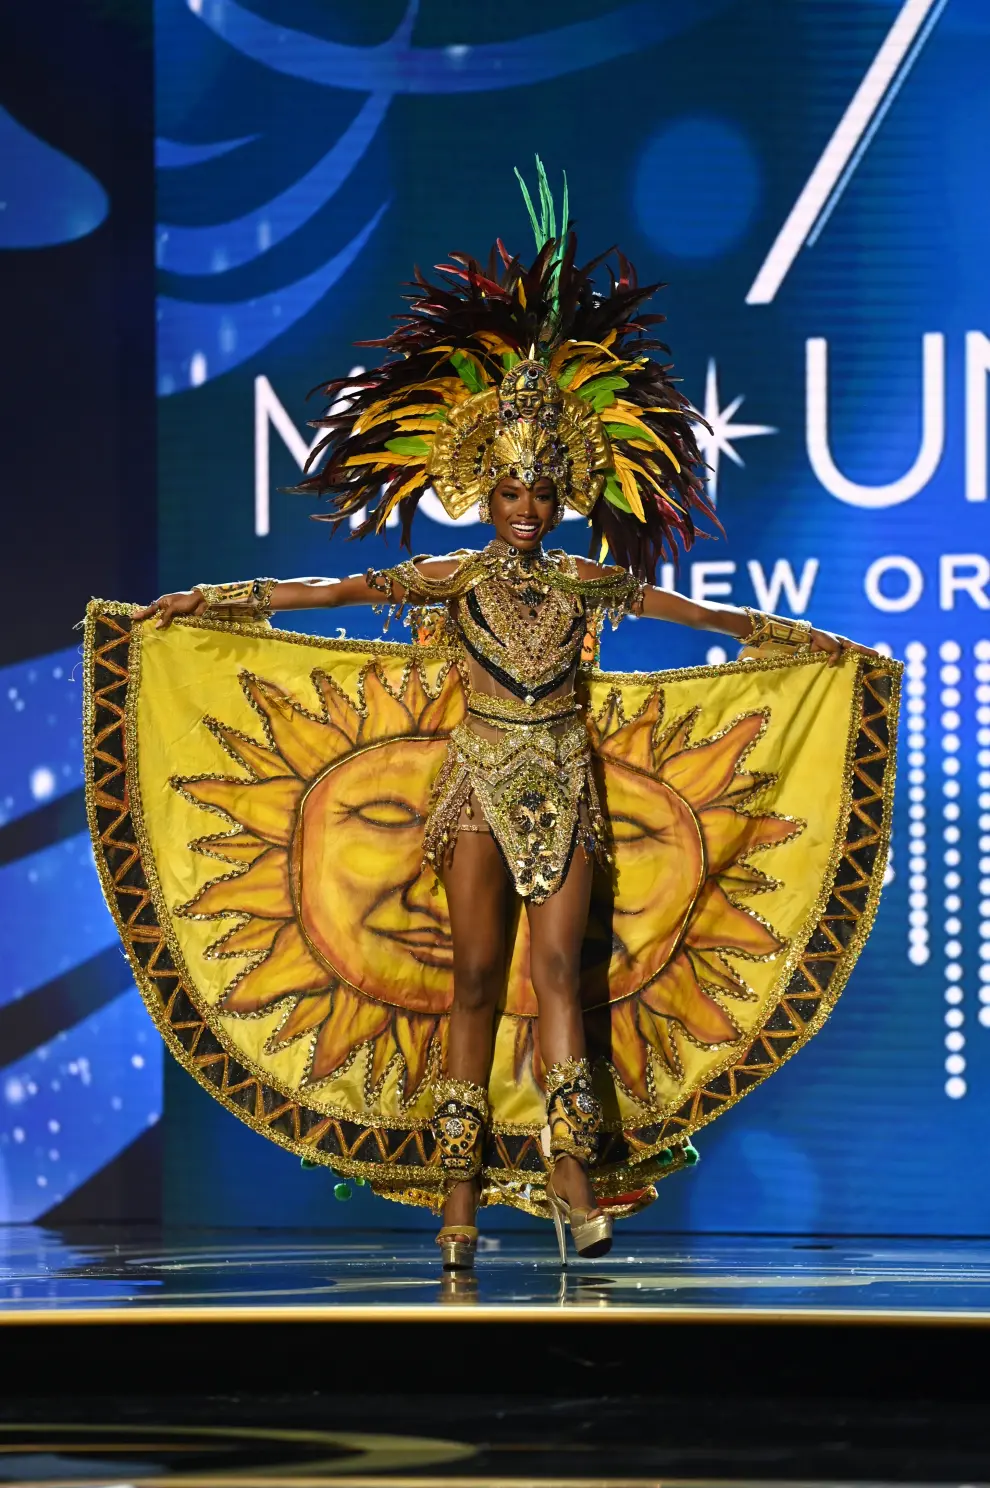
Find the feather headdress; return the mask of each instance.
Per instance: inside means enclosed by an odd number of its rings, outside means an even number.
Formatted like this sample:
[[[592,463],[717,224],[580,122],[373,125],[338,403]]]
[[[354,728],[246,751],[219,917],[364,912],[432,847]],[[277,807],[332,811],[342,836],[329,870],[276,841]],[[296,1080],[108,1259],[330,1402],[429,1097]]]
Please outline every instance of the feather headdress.
[[[390,356],[377,368],[322,385],[331,407],[312,425],[326,431],[309,459],[315,471],[295,489],[329,498],[331,511],[320,519],[337,524],[361,512],[354,536],[375,532],[397,510],[406,547],[421,496],[432,486],[450,514],[458,517],[509,473],[553,478],[559,499],[590,518],[594,556],[609,550],[617,564],[653,580],[658,562],[694,542],[698,514],[717,520],[705,494],[702,462],[691,425],[698,417],[670,379],[671,368],[648,355],[669,350],[645,332],[665,317],[642,309],[660,285],[639,286],[633,265],[616,248],[578,267],[574,232],[556,236],[552,198],[539,160],[541,216],[537,215],[522,184],[539,251],[529,267],[497,241],[485,266],[463,253],[436,268],[442,279],[433,285],[417,269],[398,328],[384,339],[358,344],[383,348]],[[604,265],[610,279],[607,293],[595,288],[592,275]]]

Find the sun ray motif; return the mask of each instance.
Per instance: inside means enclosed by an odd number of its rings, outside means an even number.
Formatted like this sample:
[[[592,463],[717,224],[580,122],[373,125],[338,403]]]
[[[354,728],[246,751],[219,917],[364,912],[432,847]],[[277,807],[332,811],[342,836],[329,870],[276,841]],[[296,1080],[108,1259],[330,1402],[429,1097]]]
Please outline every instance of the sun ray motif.
[[[225,820],[226,831],[194,840],[189,847],[225,867],[179,912],[200,919],[234,920],[204,954],[240,962],[218,1005],[223,1018],[275,1017],[264,1048],[273,1055],[307,1040],[305,1088],[342,1078],[360,1058],[365,1099],[370,1105],[391,1089],[400,1108],[416,1100],[440,1065],[454,978],[446,902],[420,857],[429,794],[451,729],[464,715],[463,695],[455,667],[445,666],[430,686],[419,663],[391,669],[376,660],[361,668],[352,699],[331,675],[316,671],[310,707],[264,678],[243,674],[243,693],[260,723],[260,740],[212,718],[206,724],[240,772],[173,780],[185,799]],[[777,885],[749,859],[796,836],[802,823],[754,810],[753,803],[774,777],[742,768],[769,725],[768,710],[745,713],[714,735],[694,739],[700,708],[667,719],[663,689],[657,687],[629,720],[616,689],[587,717],[613,833],[614,873],[596,882],[583,971],[583,994],[594,1048],[629,1097],[655,1108],[659,1077],[682,1079],[686,1047],[714,1048],[742,1037],[731,1005],[754,999],[742,967],[778,955],[784,942],[745,900]],[[529,962],[527,916],[518,920],[502,1018],[508,1021],[508,1075],[517,1091],[542,1099],[543,1072]]]
[[[305,1037],[310,1041],[304,1084],[311,1086],[334,1077],[368,1048],[367,1089],[374,1097],[397,1061],[403,1098],[414,1099],[439,1057],[439,1037],[449,989],[449,926],[437,907],[418,928],[404,908],[400,924],[388,924],[387,906],[376,902],[362,920],[380,962],[383,943],[401,962],[390,980],[400,983],[408,960],[413,974],[427,969],[439,983],[408,1006],[389,996],[389,987],[372,985],[357,966],[331,964],[325,953],[340,927],[308,922],[299,912],[301,877],[319,878],[324,859],[312,851],[313,825],[304,800],[324,797],[342,832],[350,830],[349,855],[359,868],[369,846],[359,836],[392,831],[384,847],[409,857],[409,837],[422,833],[422,792],[387,770],[360,768],[370,745],[417,744],[438,766],[446,734],[463,717],[463,699],[457,670],[445,666],[431,687],[417,665],[405,665],[398,677],[387,677],[375,662],[360,672],[355,702],[324,672],[313,673],[315,708],[308,708],[269,681],[244,672],[241,679],[245,696],[260,720],[262,741],[214,720],[206,720],[211,732],[244,774],[173,779],[173,785],[188,801],[222,816],[235,830],[191,842],[193,850],[224,863],[231,870],[207,883],[179,912],[195,919],[238,919],[205,953],[210,958],[244,958],[219,1005],[223,1016],[254,1017],[283,1010],[265,1048],[274,1054]],[[400,888],[405,903],[423,876],[417,847]],[[345,917],[346,931],[335,938],[343,948],[352,937]],[[420,787],[422,770],[413,765],[413,784]],[[334,845],[338,855],[346,851],[343,839]]]
[[[662,691],[657,688],[632,720],[624,719],[621,695],[614,689],[588,721],[603,770],[606,803],[615,834],[615,883],[610,887],[612,933],[606,982],[610,1007],[607,1055],[621,1084],[636,1100],[652,1103],[658,1069],[679,1080],[683,1069],[678,1040],[708,1048],[740,1039],[740,1029],[724,999],[744,1001],[754,997],[734,959],[757,961],[777,956],[784,944],[772,928],[739,897],[775,888],[775,881],[748,862],[749,856],[794,838],[804,825],[794,820],[741,809],[774,780],[767,773],[749,773],[740,768],[767,728],[770,714],[762,709],[741,716],[716,735],[692,743],[699,707],[667,722]],[[659,885],[666,913],[652,916],[650,937],[636,941],[636,929]]]

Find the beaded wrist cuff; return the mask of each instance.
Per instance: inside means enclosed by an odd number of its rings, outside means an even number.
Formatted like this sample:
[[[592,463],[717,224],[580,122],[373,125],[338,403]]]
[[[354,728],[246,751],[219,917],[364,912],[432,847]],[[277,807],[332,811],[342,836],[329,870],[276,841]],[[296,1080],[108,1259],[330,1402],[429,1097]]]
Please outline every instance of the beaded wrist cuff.
[[[752,629],[742,644],[747,647],[770,645],[786,648],[798,653],[811,650],[811,623],[807,620],[789,620],[775,615],[762,613],[746,607],[746,612],[750,619]]]
[[[267,618],[271,612],[271,595],[278,581],[272,578],[266,578],[215,585],[201,583],[195,586],[203,596],[206,608],[203,614],[205,618],[232,621],[259,621]]]

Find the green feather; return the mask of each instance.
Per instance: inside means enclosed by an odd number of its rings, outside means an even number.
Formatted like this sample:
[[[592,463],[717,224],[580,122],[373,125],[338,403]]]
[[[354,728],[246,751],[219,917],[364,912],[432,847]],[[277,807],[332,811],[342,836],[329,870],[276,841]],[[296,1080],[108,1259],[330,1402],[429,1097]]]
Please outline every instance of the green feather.
[[[628,380],[616,374],[605,374],[588,381],[577,390],[577,396],[590,403],[596,412],[600,412],[615,401],[615,391],[628,386]]]
[[[633,515],[632,510],[622,490],[619,482],[615,474],[611,472],[607,475],[604,490],[604,497],[611,505],[628,514]]]
[[[640,440],[645,442],[648,437],[643,431],[631,425],[618,423],[606,423],[605,428],[610,439],[622,441],[627,440]]]
[[[541,226],[543,233],[543,243],[556,236],[556,225],[553,199],[544,165],[540,157],[536,154],[535,159],[541,205]]]
[[[518,353],[512,352],[507,352],[502,354],[501,359],[503,367],[506,371],[511,370],[511,368],[518,364],[521,359]]]
[[[461,379],[470,390],[474,393],[485,391],[488,386],[473,359],[465,352],[458,350],[451,354],[450,361]]]
[[[530,220],[536,244],[537,252],[542,248],[541,225],[537,217],[528,188],[518,168],[514,168],[515,175],[519,183]]]
[[[385,448],[391,452],[402,455],[425,456],[430,452],[430,444],[423,438],[419,436],[400,436],[386,441]]]
[[[535,160],[540,211],[538,218],[532,197],[518,168],[513,169],[519,183],[531,224],[538,254],[548,242],[557,238],[557,219],[553,195],[544,164],[537,153]],[[552,256],[550,281],[552,294],[551,313],[551,322],[556,323],[558,312],[557,287],[560,267],[563,259],[569,212],[569,197],[566,173],[563,173],[563,193],[560,226],[560,238]],[[552,334],[552,325],[546,329]]]

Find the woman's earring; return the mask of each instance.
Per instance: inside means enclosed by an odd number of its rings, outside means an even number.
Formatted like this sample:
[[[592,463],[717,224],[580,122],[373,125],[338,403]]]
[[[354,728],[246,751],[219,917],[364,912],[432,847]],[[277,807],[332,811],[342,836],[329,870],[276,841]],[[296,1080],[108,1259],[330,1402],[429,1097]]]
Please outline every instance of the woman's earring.
[[[485,524],[491,524],[492,520],[489,497],[486,495],[479,499],[478,506],[478,517],[480,521]]]
[[[556,506],[552,524],[554,528],[558,527],[564,519],[564,503],[558,500]]]

